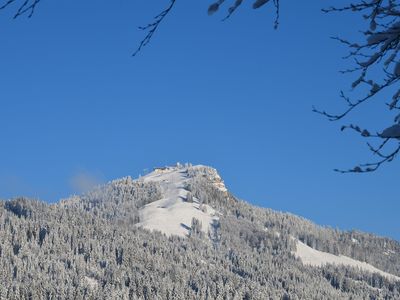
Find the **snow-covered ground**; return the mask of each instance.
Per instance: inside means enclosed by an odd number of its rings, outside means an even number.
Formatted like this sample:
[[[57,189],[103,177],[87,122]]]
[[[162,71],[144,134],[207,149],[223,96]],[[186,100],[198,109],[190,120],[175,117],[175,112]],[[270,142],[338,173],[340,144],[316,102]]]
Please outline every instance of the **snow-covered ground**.
[[[151,230],[157,230],[169,235],[187,236],[190,230],[192,218],[196,218],[202,222],[202,231],[206,233],[210,230],[214,219],[218,219],[216,211],[211,206],[207,205],[200,206],[198,199],[194,198],[192,203],[186,201],[188,191],[184,188],[186,183],[190,180],[187,176],[186,169],[177,167],[168,167],[164,169],[158,169],[140,179],[146,182],[152,181],[157,182],[161,185],[163,198],[157,201],[148,204],[140,210],[140,223],[137,225]]]
[[[327,264],[345,265],[361,269],[361,270],[378,273],[390,279],[400,281],[400,277],[391,274],[383,271],[367,263],[356,260],[346,256],[339,255],[339,256],[324,252],[316,250],[301,242],[302,241],[297,241],[297,248],[295,253],[295,256],[301,259],[303,263],[308,265],[315,266],[321,266]]]

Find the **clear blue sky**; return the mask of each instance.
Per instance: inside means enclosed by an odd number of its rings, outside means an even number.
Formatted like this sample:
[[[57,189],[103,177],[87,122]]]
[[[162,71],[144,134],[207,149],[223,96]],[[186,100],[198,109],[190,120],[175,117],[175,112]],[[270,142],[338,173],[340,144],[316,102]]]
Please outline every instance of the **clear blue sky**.
[[[74,179],[82,175],[101,182],[128,175],[135,177],[146,168],[180,162],[211,165],[218,169],[230,190],[239,197],[257,205],[298,214],[321,224],[344,229],[358,229],[400,239],[400,203],[398,199],[398,160],[373,174],[343,175],[333,172],[332,168],[347,168],[371,158],[362,139],[350,132],[340,133],[340,125],[355,121],[363,125],[386,126],[389,119],[372,117],[379,106],[367,106],[343,122],[331,123],[311,112],[312,105],[333,110],[340,108],[339,89],[349,89],[351,78],[337,73],[347,63],[340,59],[347,50],[328,37],[339,34],[352,38],[361,26],[359,17],[343,14],[326,15],[320,12],[321,1],[282,1],[280,29],[273,30],[273,10],[271,5],[254,12],[247,3],[229,21],[221,22],[223,11],[212,17],[206,15],[208,1],[179,1],[147,47],[135,59],[130,56],[144,34],[135,27],[146,24],[169,1],[95,1],[43,1],[32,19],[11,19],[11,10],[0,12],[0,198],[6,199],[20,195],[36,197],[52,203],[75,192]]]

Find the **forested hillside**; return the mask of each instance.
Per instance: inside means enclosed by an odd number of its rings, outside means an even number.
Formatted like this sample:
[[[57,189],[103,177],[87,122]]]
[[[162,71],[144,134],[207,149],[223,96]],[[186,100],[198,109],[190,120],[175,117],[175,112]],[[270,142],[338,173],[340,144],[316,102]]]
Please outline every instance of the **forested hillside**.
[[[396,241],[356,231],[346,232],[322,227],[295,215],[253,206],[236,198],[226,190],[222,180],[213,168],[201,166],[179,166],[163,168],[136,180],[128,177],[113,181],[81,196],[75,196],[50,205],[39,201],[21,198],[0,202],[0,299],[254,299],[400,299],[400,244]],[[316,267],[303,263],[296,247],[300,241],[321,253],[340,255],[362,262],[395,276],[390,277],[374,272],[339,264]],[[183,229],[175,234],[166,222],[169,212],[174,215]],[[189,214],[193,214],[190,224],[185,224]]]

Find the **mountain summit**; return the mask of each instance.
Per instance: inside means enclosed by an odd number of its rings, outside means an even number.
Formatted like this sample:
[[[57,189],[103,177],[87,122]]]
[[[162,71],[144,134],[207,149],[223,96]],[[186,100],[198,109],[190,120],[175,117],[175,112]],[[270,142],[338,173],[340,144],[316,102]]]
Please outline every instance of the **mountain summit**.
[[[195,184],[199,175],[219,190],[225,193],[227,192],[223,182],[215,169],[203,166],[185,167],[178,166],[175,167],[156,168],[153,172],[141,178],[145,182],[154,182],[159,184],[161,192],[161,199],[150,203],[144,206],[140,211],[140,222],[136,225],[153,230],[158,230],[168,235],[188,236],[192,226],[192,221],[194,218],[199,221],[200,230],[207,234],[212,230],[212,225],[218,222],[218,212],[213,209],[204,199],[200,199],[195,195],[192,194],[192,188]]]
[[[178,165],[156,168],[150,173],[136,179],[126,177],[112,181],[82,195],[77,195],[51,205],[38,201],[20,198],[0,202],[0,299],[253,299],[400,299],[400,243],[394,240],[356,231],[341,231],[319,226],[301,217],[254,206],[239,200],[230,193],[216,170],[209,166]]]

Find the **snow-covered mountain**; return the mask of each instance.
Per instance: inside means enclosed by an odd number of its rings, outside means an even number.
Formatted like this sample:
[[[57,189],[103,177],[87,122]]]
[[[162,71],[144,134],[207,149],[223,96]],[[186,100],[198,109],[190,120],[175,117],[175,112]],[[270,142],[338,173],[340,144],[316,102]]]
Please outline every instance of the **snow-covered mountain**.
[[[147,175],[134,179],[127,177],[115,180],[83,195],[76,195],[52,205],[23,198],[0,202],[0,299],[69,299],[73,298],[88,299],[400,299],[400,244],[394,240],[356,231],[344,232],[319,226],[301,217],[254,206],[239,200],[230,193],[216,170],[209,166],[178,165],[156,168]]]
[[[193,196],[189,190],[191,179],[187,168],[169,167],[155,169],[155,171],[141,178],[145,182],[155,182],[160,185],[162,198],[158,200],[145,205],[140,211],[140,221],[137,226],[153,230],[158,230],[168,235],[188,236],[190,232],[192,224],[192,219],[195,218],[200,221],[202,225],[201,230],[207,234],[211,230],[214,223],[218,221],[218,214],[210,205],[201,203],[200,199]],[[226,192],[224,185],[215,179],[220,178],[216,171],[210,173],[209,180],[214,183],[217,187]],[[211,170],[200,166],[198,166],[191,169],[196,170],[204,169]]]
[[[140,210],[140,222],[137,223],[138,226],[152,230],[157,230],[168,235],[177,235],[185,237],[190,234],[192,218],[195,218],[201,221],[202,226],[201,230],[207,234],[211,231],[215,222],[219,220],[217,211],[209,205],[201,203],[200,199],[192,196],[191,202],[187,200],[191,193],[186,189],[190,184],[191,179],[189,175],[188,168],[176,167],[165,167],[161,168],[157,168],[151,173],[142,178],[144,182],[160,182],[162,198],[146,205]],[[313,249],[302,242],[296,239],[296,251],[293,253],[305,264],[318,267],[328,264],[339,265],[354,267],[367,272],[376,273],[391,279],[400,281],[400,277],[394,275],[383,271],[365,262],[359,261],[346,256],[333,254]],[[215,169],[199,165],[190,169],[197,171],[207,171],[207,179],[219,189],[224,192],[228,192],[221,178]]]

